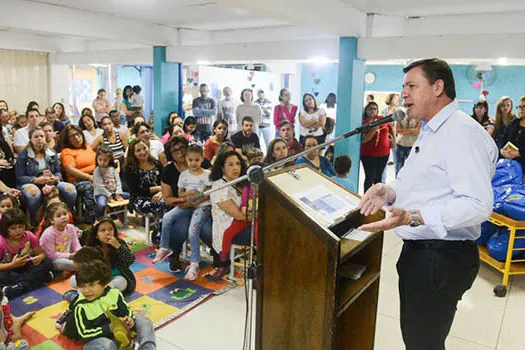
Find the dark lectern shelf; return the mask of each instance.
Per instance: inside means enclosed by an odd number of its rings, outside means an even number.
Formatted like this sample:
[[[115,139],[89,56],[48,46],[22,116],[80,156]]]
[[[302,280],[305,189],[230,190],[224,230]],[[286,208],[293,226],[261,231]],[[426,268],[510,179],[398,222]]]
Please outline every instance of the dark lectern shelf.
[[[263,267],[263,274],[257,284],[256,344],[257,350],[311,350],[340,349],[373,350],[383,238],[383,232],[371,234],[362,241],[339,238],[352,229],[364,223],[380,220],[384,217],[383,211],[371,217],[364,217],[351,208],[331,226],[326,225],[334,218],[320,217],[300,202],[297,195],[320,185],[339,199],[343,198],[357,204],[360,198],[323,175],[305,166],[286,169],[269,174],[260,188],[259,215],[259,239],[258,258]],[[355,280],[338,276],[338,272],[347,264],[359,264],[367,267],[360,278]]]

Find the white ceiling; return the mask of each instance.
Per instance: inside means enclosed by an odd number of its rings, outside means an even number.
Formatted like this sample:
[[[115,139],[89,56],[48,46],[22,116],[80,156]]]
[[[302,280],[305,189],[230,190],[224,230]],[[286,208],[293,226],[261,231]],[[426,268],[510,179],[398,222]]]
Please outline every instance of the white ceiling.
[[[342,0],[343,2],[356,8],[365,13],[375,13],[384,15],[403,16],[423,16],[477,14],[525,11],[525,1],[521,0],[441,0],[439,1],[431,0]]]
[[[43,3],[70,9],[77,9],[105,15],[111,15],[126,18],[139,20],[143,22],[158,24],[180,28],[186,28],[204,30],[222,30],[271,26],[288,24],[280,20],[254,15],[244,10],[222,6],[218,1],[208,0],[94,0],[87,1],[75,0],[27,0],[31,2]]]
[[[0,26],[0,48],[19,49],[66,53],[68,58],[87,53],[105,53],[106,57],[120,57],[120,50],[144,50],[141,57],[149,57],[152,45],[168,46],[182,59],[213,59],[213,52],[218,51],[216,56],[225,61],[242,60],[257,61],[269,57],[278,60],[307,60],[313,57],[338,59],[338,37],[343,36],[359,36],[359,57],[368,60],[404,59],[429,55],[450,58],[480,56],[480,60],[496,60],[500,57],[515,59],[525,58],[525,0],[277,0],[0,0],[2,19]]]

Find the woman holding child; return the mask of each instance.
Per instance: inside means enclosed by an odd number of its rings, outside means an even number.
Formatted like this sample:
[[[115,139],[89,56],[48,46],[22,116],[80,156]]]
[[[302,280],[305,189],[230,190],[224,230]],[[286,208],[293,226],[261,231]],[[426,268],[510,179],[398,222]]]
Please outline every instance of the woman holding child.
[[[234,186],[229,186],[211,193],[210,198],[212,206],[213,230],[213,248],[220,253],[220,263],[213,279],[220,279],[229,272],[229,255],[232,244],[248,244],[250,237],[251,210],[249,210],[248,199],[241,197],[241,191]],[[228,151],[218,155],[213,167],[210,178],[213,182],[212,189],[216,189],[228,182],[234,180],[243,175],[246,171],[246,165],[243,159],[239,153],[235,151]]]
[[[170,270],[174,273],[183,269],[180,260],[180,253],[182,250],[182,245],[189,237],[190,216],[184,216],[175,221],[177,208],[185,209],[194,208],[204,202],[204,198],[193,202],[188,200],[181,200],[178,193],[178,185],[180,174],[188,169],[188,165],[186,159],[186,155],[188,147],[188,141],[182,137],[172,137],[165,146],[165,152],[168,158],[169,162],[164,171],[161,184],[166,206],[173,208],[164,215],[161,236],[161,248],[168,248],[167,254],[158,254],[153,263],[158,263],[171,256],[170,261]],[[206,245],[212,247],[212,235],[211,231],[212,225],[209,219],[201,222],[201,226],[200,237]],[[211,254],[214,256],[214,260],[218,260],[218,255],[212,250]],[[205,160],[201,167],[207,168]]]

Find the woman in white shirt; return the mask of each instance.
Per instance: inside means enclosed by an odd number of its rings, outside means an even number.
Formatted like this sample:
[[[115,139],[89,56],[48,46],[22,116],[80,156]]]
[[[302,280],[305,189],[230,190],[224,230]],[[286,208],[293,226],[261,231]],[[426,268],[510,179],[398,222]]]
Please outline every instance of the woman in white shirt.
[[[213,221],[212,228],[213,240],[212,244],[215,251],[220,252],[220,264],[212,278],[219,280],[229,272],[229,253],[232,243],[241,244],[248,244],[250,235],[249,225],[251,222],[251,213],[246,206],[241,208],[242,198],[241,193],[235,186],[229,186],[217,191],[211,193],[210,198],[212,205],[212,217]],[[246,168],[244,161],[239,153],[235,151],[228,151],[218,156],[210,175],[210,180],[213,181],[211,189],[215,189],[230,181],[234,180],[240,176],[244,175]]]
[[[328,140],[333,139],[335,131],[335,124],[337,112],[336,96],[335,93],[331,92],[327,96],[325,103],[321,104],[320,108],[324,110],[326,114],[327,118],[330,118],[334,120],[334,127],[332,132],[328,135]]]
[[[311,93],[305,93],[303,97],[303,110],[299,113],[300,133],[300,142],[303,143],[304,138],[307,136],[314,136],[317,140],[319,144],[324,143],[326,139],[323,129],[325,125],[326,119],[326,113],[323,108],[318,108],[315,98]]]
[[[94,117],[88,114],[83,114],[79,120],[79,126],[82,130],[87,144],[91,146],[94,140],[99,136],[103,135],[103,130],[96,127],[96,123]]]
[[[152,139],[151,128],[148,124],[142,122],[137,124],[133,128],[133,134],[137,137],[145,142],[148,146],[150,152],[153,157],[161,162],[163,166],[166,166],[167,162],[164,150],[164,146],[160,140],[156,139]]]

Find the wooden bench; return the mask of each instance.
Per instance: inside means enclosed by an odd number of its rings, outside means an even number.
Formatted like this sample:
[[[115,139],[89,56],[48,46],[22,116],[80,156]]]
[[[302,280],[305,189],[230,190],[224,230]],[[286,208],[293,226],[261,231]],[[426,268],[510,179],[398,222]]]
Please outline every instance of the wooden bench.
[[[127,225],[128,222],[127,217],[129,200],[125,199],[120,201],[108,202],[106,206],[106,211],[105,215],[111,217],[119,214],[123,214],[123,225]]]

